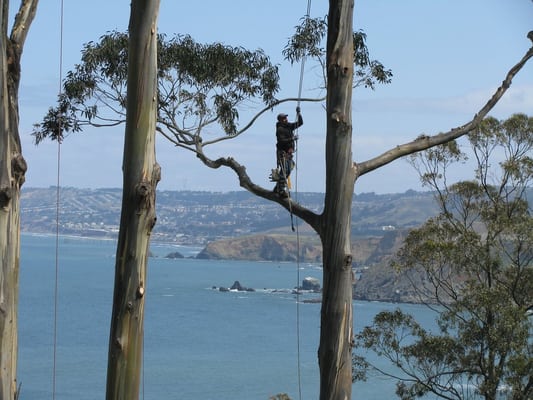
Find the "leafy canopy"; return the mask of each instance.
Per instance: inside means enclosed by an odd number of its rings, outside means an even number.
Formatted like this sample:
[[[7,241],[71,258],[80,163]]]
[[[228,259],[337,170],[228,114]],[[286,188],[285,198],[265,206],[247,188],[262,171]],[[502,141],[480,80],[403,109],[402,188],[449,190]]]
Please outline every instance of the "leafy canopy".
[[[316,60],[321,65],[325,83],[326,57],[326,53],[323,45],[327,32],[327,24],[326,17],[322,18],[317,18],[303,17],[299,26],[295,26],[295,33],[290,39],[283,51],[283,55],[292,64],[303,60],[309,58]],[[361,30],[353,32],[353,56],[355,69],[354,70],[354,87],[363,86],[374,90],[376,83],[385,84],[390,83],[393,75],[391,70],[385,68],[381,62],[371,59],[366,44],[366,34]]]
[[[205,126],[217,122],[227,135],[236,134],[238,114],[237,106],[244,102],[257,98],[269,107],[276,101],[275,96],[279,89],[278,67],[272,64],[262,50],[251,51],[218,43],[210,44],[199,44],[189,36],[177,36],[169,40],[163,35],[158,35],[158,116],[159,128],[164,127],[185,143],[192,144],[199,140],[198,132]],[[79,132],[85,125],[110,126],[124,122],[125,116],[128,50],[128,34],[118,32],[110,32],[100,38],[98,43],[90,42],[84,45],[80,64],[66,75],[63,92],[59,97],[58,106],[49,110],[42,123],[35,126],[34,135],[37,143],[48,137],[57,141],[61,132]]]
[[[158,117],[157,130],[176,145],[202,154],[202,146],[241,134],[250,127],[259,115],[285,100],[278,100],[279,84],[278,66],[272,64],[268,56],[260,49],[252,51],[219,43],[201,44],[188,35],[180,35],[170,38],[158,35]],[[99,42],[88,42],[82,49],[81,62],[67,74],[57,106],[50,109],[41,123],[34,125],[33,135],[37,144],[45,139],[60,140],[71,132],[78,132],[88,125],[97,127],[118,125],[125,121],[128,34],[114,31],[102,36]],[[323,45],[327,27],[325,18],[314,19],[305,17],[283,51],[284,57],[292,63],[309,58],[325,69],[325,52]],[[356,69],[354,84],[374,88],[375,83],[389,83],[392,75],[379,62],[371,60],[365,43],[366,35],[357,31],[354,35],[354,62]],[[244,128],[239,128],[239,110],[246,106],[256,107],[259,101],[263,107]],[[213,139],[207,140],[206,127],[216,125],[224,132]],[[307,99],[307,101],[320,101],[320,99]]]

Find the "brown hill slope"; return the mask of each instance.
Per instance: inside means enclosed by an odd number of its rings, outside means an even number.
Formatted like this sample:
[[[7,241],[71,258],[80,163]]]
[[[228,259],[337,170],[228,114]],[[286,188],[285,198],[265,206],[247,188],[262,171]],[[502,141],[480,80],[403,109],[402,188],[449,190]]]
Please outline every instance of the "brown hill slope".
[[[259,261],[297,261],[298,247],[297,237],[293,234],[258,234],[218,240],[208,243],[196,257],[203,259],[225,259]],[[370,266],[388,260],[398,249],[404,234],[400,231],[390,231],[379,237],[354,238],[352,243],[353,263],[354,267]],[[306,235],[299,238],[300,261],[309,262],[322,262],[322,249],[320,241],[316,235]]]

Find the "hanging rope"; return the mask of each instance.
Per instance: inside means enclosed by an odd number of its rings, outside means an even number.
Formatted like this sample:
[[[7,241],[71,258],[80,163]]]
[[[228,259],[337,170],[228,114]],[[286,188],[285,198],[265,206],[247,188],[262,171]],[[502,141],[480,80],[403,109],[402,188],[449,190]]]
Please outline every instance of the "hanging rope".
[[[58,296],[59,260],[59,226],[60,204],[60,184],[61,150],[62,131],[61,120],[60,118],[59,127],[59,135],[57,139],[57,164],[56,187],[56,216],[55,249],[55,274],[54,299],[53,354],[52,399],[55,400],[56,394],[56,381],[57,359],[57,346]],[[59,65],[59,95],[62,91],[62,76],[63,54],[63,39],[64,5],[64,1],[60,0],[60,34]]]
[[[300,73],[299,85],[298,94],[298,100],[297,104],[298,108],[300,106],[300,102],[302,90],[303,83],[304,71],[306,58],[305,55],[302,59]],[[307,4],[307,8],[305,16],[306,19],[310,18],[311,2],[311,0],[308,0]]]
[[[297,271],[296,276],[297,281],[296,292],[296,325],[297,347],[297,364],[298,386],[298,396],[299,400],[302,400],[302,389],[301,366],[300,324],[300,280],[301,282],[300,273],[300,240],[298,220],[296,218],[296,223],[293,223],[292,206],[290,210],[291,218],[292,230],[296,232],[296,245],[297,249],[296,264]],[[302,92],[306,58],[305,55],[302,59],[301,64],[299,82],[297,107],[300,107]],[[295,164],[295,195],[296,202],[298,197],[298,155],[297,148],[295,148],[296,157]],[[311,0],[308,0],[305,18],[310,18]]]

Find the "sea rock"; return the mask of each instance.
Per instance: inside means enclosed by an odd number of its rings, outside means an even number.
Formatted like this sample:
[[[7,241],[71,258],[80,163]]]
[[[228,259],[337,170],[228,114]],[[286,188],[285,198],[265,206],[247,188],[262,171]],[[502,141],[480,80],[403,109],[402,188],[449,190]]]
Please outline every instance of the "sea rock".
[[[321,298],[315,298],[313,299],[305,299],[304,298],[303,303],[310,304],[319,304],[323,301],[322,300]]]
[[[242,286],[238,280],[234,281],[233,285],[230,287],[218,287],[218,290],[221,292],[237,291],[241,292],[242,291],[251,292],[255,292],[255,289]],[[212,289],[217,289],[217,287],[213,285]]]
[[[311,277],[307,277],[303,279],[301,289],[304,290],[309,290],[317,292],[319,292],[321,288],[320,281],[316,278]]]
[[[172,259],[180,259],[185,257],[181,254],[182,253],[175,251],[177,252],[173,252],[166,255],[165,258]]]
[[[231,286],[230,290],[245,291],[252,292],[256,290],[252,288],[243,287],[240,283],[239,281],[235,281],[233,285]]]
[[[235,281],[231,287],[230,290],[244,291],[245,290],[242,286],[239,281]]]

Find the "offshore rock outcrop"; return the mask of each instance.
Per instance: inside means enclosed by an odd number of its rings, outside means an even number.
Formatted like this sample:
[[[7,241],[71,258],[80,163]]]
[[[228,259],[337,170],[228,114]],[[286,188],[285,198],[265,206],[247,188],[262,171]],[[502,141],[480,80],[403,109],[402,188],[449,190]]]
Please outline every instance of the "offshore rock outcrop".
[[[356,300],[407,303],[417,303],[429,301],[428,297],[420,296],[420,291],[413,287],[413,281],[420,286],[423,276],[407,278],[391,268],[390,263],[403,244],[407,231],[394,230],[386,233],[381,237],[354,238],[352,244],[354,283],[353,298]],[[256,235],[245,237],[221,240],[210,243],[198,254],[197,258],[210,259],[269,261],[279,262],[283,261],[296,262],[297,247],[293,237],[278,235]],[[312,243],[309,237],[307,242],[300,245],[302,257],[301,262],[321,262],[322,247],[319,243]]]
[[[183,254],[177,251],[170,253],[165,256],[165,258],[172,259],[179,259],[184,258]]]
[[[320,292],[321,291],[321,287],[320,282],[318,279],[311,277],[305,277],[302,282],[301,289],[304,290],[308,290],[316,292]]]
[[[255,292],[255,289],[242,286],[240,282],[237,279],[230,288],[224,287],[219,287],[218,290],[222,292],[236,291],[243,292]],[[213,289],[217,289],[216,286],[213,286]]]

